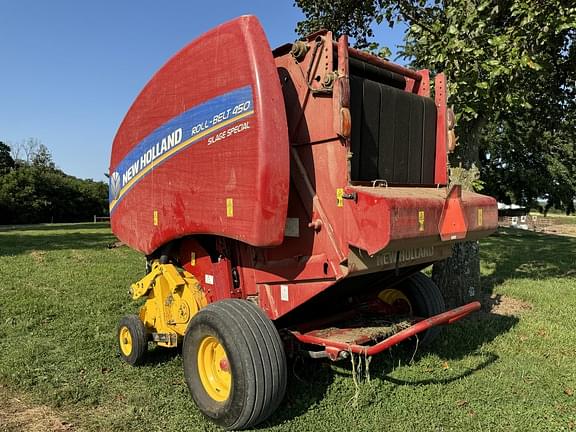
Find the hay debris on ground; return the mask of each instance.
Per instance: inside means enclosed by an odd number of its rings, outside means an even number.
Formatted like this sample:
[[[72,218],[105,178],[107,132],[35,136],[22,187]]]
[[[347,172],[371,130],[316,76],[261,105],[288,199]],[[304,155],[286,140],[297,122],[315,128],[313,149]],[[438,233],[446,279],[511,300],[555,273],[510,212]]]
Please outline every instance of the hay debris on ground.
[[[510,316],[517,316],[526,311],[531,310],[533,306],[529,303],[525,301],[508,296],[497,294],[493,294],[485,297],[482,301],[483,307],[483,311],[487,313]]]

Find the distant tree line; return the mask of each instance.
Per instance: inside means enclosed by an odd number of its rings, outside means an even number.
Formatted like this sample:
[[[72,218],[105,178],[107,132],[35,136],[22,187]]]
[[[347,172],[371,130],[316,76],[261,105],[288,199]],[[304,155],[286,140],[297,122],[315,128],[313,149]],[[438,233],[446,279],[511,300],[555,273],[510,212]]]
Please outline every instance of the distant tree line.
[[[0,224],[23,224],[53,222],[78,222],[92,220],[94,215],[108,215],[108,186],[104,182],[80,179],[65,173],[56,167],[48,148],[35,139],[30,139],[12,148],[4,142],[0,142]]]

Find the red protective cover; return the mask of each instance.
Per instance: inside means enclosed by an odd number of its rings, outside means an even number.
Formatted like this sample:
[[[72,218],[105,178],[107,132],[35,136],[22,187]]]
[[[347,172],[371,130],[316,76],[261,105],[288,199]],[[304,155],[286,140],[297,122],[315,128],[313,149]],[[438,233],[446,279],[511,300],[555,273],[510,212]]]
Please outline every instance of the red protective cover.
[[[265,35],[257,19],[252,16],[244,16],[219,26],[198,38],[178,53],[159,70],[138,96],[123,121],[114,140],[110,164],[110,203],[112,230],[126,244],[147,254],[173,239],[192,234],[213,234],[234,238],[255,246],[270,246],[282,243],[287,212],[289,181],[289,145],[284,104],[277,70]]]

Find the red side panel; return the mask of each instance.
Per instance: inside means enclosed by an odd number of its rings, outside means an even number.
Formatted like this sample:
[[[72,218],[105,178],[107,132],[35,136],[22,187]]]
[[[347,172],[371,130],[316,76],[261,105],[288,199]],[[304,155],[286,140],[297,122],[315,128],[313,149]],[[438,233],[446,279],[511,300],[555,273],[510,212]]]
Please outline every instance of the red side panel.
[[[356,193],[356,201],[347,201],[348,232],[350,244],[367,252],[372,255],[386,248],[394,250],[406,249],[411,247],[440,246],[446,241],[467,239],[472,240],[487,236],[497,229],[497,212],[496,203],[493,198],[470,192],[462,192],[460,186],[454,188],[449,191],[445,188],[406,187],[373,187],[351,186],[346,191]]]
[[[173,239],[192,234],[213,234],[234,238],[255,246],[279,245],[283,239],[288,200],[289,176],[289,152],[285,110],[278,75],[267,40],[257,19],[251,16],[243,16],[220,26],[203,35],[182,50],[160,69],[139,95],[123,121],[114,140],[110,165],[110,206],[113,232],[128,245],[147,254]]]

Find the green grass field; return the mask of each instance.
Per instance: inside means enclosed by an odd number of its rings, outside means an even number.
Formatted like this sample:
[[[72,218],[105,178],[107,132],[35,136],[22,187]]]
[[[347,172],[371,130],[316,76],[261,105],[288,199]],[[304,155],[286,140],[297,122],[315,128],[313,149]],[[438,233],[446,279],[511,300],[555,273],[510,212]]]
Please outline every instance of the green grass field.
[[[278,412],[259,430],[282,431],[471,431],[555,431],[576,429],[576,239],[506,229],[482,242],[483,287],[499,304],[492,311],[447,327],[433,348],[415,353],[401,346],[372,359],[369,365],[370,379],[363,378],[356,388],[349,363],[296,362],[291,370],[288,392]],[[193,404],[184,381],[181,358],[175,351],[156,349],[150,352],[145,365],[135,368],[123,363],[116,352],[115,327],[121,316],[138,310],[127,294],[128,285],[143,276],[143,258],[126,247],[107,249],[107,245],[115,240],[106,225],[41,226],[0,232],[0,385],[5,396],[0,402],[0,430],[29,430],[25,427],[2,425],[2,404],[10,397],[17,397],[31,406],[46,405],[75,430],[148,431],[218,430],[204,420]]]

